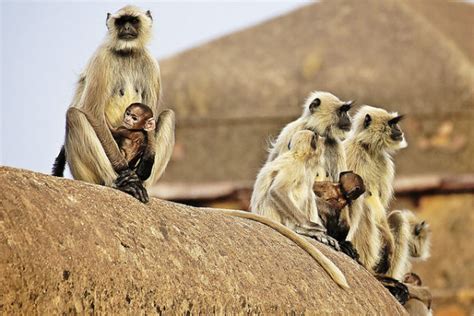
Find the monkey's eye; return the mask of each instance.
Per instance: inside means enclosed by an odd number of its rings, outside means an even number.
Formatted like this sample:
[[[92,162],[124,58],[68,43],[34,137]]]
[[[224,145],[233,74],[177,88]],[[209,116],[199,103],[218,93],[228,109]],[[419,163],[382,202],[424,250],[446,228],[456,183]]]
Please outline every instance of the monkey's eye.
[[[139,19],[136,17],[135,17],[131,19],[131,23],[134,24],[138,24],[139,23]]]

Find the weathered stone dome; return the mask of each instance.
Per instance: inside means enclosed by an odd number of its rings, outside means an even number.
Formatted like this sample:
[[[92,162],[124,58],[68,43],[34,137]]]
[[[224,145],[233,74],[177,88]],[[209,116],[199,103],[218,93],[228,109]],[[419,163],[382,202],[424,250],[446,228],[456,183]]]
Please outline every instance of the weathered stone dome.
[[[345,256],[319,244],[314,244],[343,271],[351,288],[345,291],[337,286],[320,266],[310,256],[291,241],[272,229],[256,222],[222,215],[218,209],[195,208],[154,199],[147,205],[142,204],[125,194],[113,189],[11,168],[0,167],[0,314],[44,314],[105,312],[110,313],[143,313],[193,314],[202,313],[233,314],[256,313],[271,314],[296,313],[352,315],[371,314],[396,315],[405,313],[403,307],[363,268]]]

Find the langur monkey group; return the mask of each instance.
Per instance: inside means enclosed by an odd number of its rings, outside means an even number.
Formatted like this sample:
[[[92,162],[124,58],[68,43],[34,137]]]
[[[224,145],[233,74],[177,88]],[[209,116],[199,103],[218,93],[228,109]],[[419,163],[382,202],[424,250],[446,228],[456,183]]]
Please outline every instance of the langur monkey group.
[[[145,188],[161,177],[170,159],[174,143],[174,113],[170,110],[165,110],[159,114],[159,103],[161,96],[161,81],[158,63],[146,47],[151,37],[153,20],[150,11],[145,12],[133,6],[126,6],[114,14],[108,14],[106,22],[108,30],[106,39],[91,58],[85,70],[80,76],[74,97],[66,116],[66,130],[65,143],[53,166],[53,175],[62,176],[66,159],[73,177],[83,181],[115,187],[129,194],[146,203],[149,199]],[[156,120],[154,164],[149,178],[145,183],[129,165],[114,139],[109,126],[116,128],[121,124],[124,111],[131,103],[143,103],[150,107]],[[142,168],[139,161],[137,171]]]

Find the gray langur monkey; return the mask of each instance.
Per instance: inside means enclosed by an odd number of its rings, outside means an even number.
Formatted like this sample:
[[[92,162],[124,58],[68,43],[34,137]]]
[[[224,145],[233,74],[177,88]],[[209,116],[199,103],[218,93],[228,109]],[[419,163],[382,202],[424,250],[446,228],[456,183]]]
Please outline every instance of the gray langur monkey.
[[[430,255],[431,230],[427,222],[419,219],[411,210],[395,210],[390,213],[388,217],[388,222],[394,237],[395,247],[393,255],[388,270],[387,275],[402,282],[403,276],[409,272],[411,267],[411,261],[418,260],[426,260]]]
[[[317,165],[320,164],[324,152],[323,139],[311,131],[303,130],[295,133],[288,144],[289,150],[272,161],[266,163],[259,173],[255,182],[251,200],[251,211],[268,219],[273,222],[279,223],[284,225],[294,232],[314,238],[319,241],[334,247],[339,250],[337,241],[326,235],[326,230],[321,224],[316,205],[316,198],[312,189]],[[342,274],[332,266],[323,265],[326,259],[315,258],[326,270],[338,284],[345,287],[346,281]],[[306,239],[304,244],[300,244],[305,250],[314,248]]]
[[[170,110],[165,110],[158,116],[161,93],[161,84],[159,64],[146,47],[150,39],[152,31],[152,17],[150,11],[145,12],[133,6],[126,6],[113,15],[108,13],[106,23],[108,30],[106,39],[91,58],[85,70],[80,76],[74,97],[66,116],[66,130],[65,143],[53,166],[53,175],[62,176],[66,159],[74,179],[115,187],[145,202],[149,199],[145,188],[161,177],[171,156],[174,143],[174,113]],[[120,125],[124,111],[132,103],[145,103],[153,110],[153,116],[157,118],[155,135],[156,149],[151,175],[145,183],[140,172],[143,168],[131,169],[118,147],[108,126],[116,127]]]
[[[329,92],[315,91],[310,94],[303,106],[303,114],[296,120],[285,126],[269,150],[268,162],[273,160],[280,155],[288,151],[288,144],[294,134],[298,131],[308,129],[325,138],[324,164],[319,172],[318,180],[322,180],[338,182],[340,172],[347,171],[345,154],[341,142],[351,127],[351,120],[348,112],[351,108],[353,101],[344,102]]]
[[[351,226],[347,237],[353,244],[359,254],[361,263],[369,270],[383,274],[387,272],[388,266],[379,267],[382,249],[386,249],[388,262],[390,262],[394,249],[394,240],[387,221],[387,210],[393,195],[394,165],[392,158],[393,153],[407,146],[403,133],[398,124],[402,117],[395,113],[390,113],[383,109],[367,106],[362,106],[353,118],[354,126],[344,144],[346,151],[348,168],[361,176],[366,187],[366,191],[362,199],[355,200],[351,207]]]

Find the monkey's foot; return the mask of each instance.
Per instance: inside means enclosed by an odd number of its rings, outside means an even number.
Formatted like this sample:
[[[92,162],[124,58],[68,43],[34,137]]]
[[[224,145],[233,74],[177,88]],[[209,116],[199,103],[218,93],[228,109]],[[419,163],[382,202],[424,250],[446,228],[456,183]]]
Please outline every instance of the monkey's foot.
[[[388,289],[393,296],[403,305],[408,301],[409,297],[409,292],[407,286],[400,282],[392,278],[385,276],[379,275],[374,276],[381,282],[384,287]]]
[[[311,236],[311,237],[324,244],[329,246],[333,248],[337,251],[341,251],[340,245],[338,241],[325,233],[321,233]]]
[[[137,199],[144,203],[148,203],[149,199],[148,194],[142,183],[142,182],[134,171],[130,169],[126,169],[119,173],[119,175],[114,183],[114,187],[121,191],[131,195]]]
[[[352,243],[349,241],[341,241],[343,242],[339,242],[340,250],[351,258],[360,263],[359,260],[359,255],[357,251],[354,247]]]

